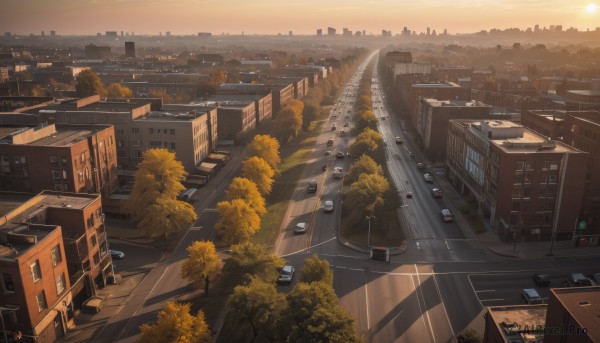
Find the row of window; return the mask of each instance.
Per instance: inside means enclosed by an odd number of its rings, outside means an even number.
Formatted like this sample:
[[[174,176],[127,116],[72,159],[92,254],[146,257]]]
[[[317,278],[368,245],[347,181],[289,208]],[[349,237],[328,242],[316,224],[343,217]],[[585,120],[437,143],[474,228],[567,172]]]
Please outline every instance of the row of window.
[[[171,135],[175,135],[176,133],[175,129],[159,129],[161,128],[156,129],[152,128],[148,128],[148,133],[150,134],[154,134],[156,131],[156,134],[165,134],[169,133]],[[139,129],[135,128],[131,128],[133,134],[134,133],[139,133]]]
[[[530,170],[531,171],[535,170],[535,163],[532,161],[527,161],[525,162],[517,162],[516,165],[516,171]],[[543,165],[543,170],[546,171],[554,171],[558,170],[558,162],[556,161],[545,161]]]

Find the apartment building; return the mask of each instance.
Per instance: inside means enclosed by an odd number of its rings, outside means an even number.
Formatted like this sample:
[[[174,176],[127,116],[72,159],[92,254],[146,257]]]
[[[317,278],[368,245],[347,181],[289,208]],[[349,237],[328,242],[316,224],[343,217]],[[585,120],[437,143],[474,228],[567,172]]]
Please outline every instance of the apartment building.
[[[477,101],[453,100],[440,100],[428,98],[421,98],[418,104],[418,109],[414,125],[420,137],[426,152],[432,158],[436,160],[442,159],[445,153],[447,140],[448,122],[451,119],[492,119],[491,106]],[[498,119],[507,119],[505,118],[495,118]]]
[[[565,133],[564,142],[578,149],[589,153],[589,160],[585,174],[585,178],[586,186],[582,208],[579,220],[577,232],[579,245],[599,245],[598,236],[600,233],[600,112],[570,112],[565,118]]]
[[[265,96],[271,93],[272,114],[275,115],[279,112],[281,108],[285,103],[294,98],[294,86],[291,82],[289,83],[265,84],[223,84],[219,85],[216,91],[217,96],[228,95],[260,95]]]
[[[234,101],[245,102],[251,101],[255,103],[256,122],[257,128],[264,124],[265,120],[272,118],[273,114],[272,107],[272,93],[270,92],[265,95],[218,95],[209,99],[218,103]]]
[[[462,194],[475,199],[483,213],[489,218],[489,223],[498,229],[505,238],[510,239],[514,238],[532,240],[550,239],[553,235],[558,239],[566,239],[570,238],[581,209],[589,154],[560,142],[550,140],[518,124],[508,121],[492,121],[450,120],[449,124],[446,163],[446,172],[448,178]]]
[[[250,134],[256,130],[257,126],[257,120],[256,109],[254,101],[218,101],[210,100],[199,100],[191,103],[196,106],[217,107],[217,133],[219,142],[240,142]]]
[[[411,52],[397,51],[391,51],[386,53],[385,58],[385,64],[388,69],[393,70],[394,70],[394,66],[399,63],[412,63],[413,61]]]
[[[0,239],[0,270],[3,290],[0,301],[4,309],[3,318],[7,330],[19,330],[27,337],[39,342],[52,342],[66,333],[68,329],[74,326],[73,313],[80,308],[85,300],[96,293],[96,289],[105,285],[109,277],[113,277],[112,262],[110,257],[99,195],[80,194],[45,191],[27,200],[14,200],[12,194],[1,194]]]
[[[108,197],[118,186],[116,142],[114,130],[112,125],[59,125],[51,124],[32,127],[0,127],[0,190],[36,193],[46,190],[83,193],[93,193]]]
[[[485,325],[483,342],[490,343],[527,342],[542,342],[544,338],[544,331],[547,307],[544,303],[539,305],[527,305],[497,306],[487,307],[484,315]]]
[[[544,338],[544,343],[581,343],[596,342],[600,341],[600,321],[598,315],[600,311],[600,287],[573,287],[571,288],[555,288],[550,290],[545,326],[549,332],[554,332],[559,334],[547,334]]]

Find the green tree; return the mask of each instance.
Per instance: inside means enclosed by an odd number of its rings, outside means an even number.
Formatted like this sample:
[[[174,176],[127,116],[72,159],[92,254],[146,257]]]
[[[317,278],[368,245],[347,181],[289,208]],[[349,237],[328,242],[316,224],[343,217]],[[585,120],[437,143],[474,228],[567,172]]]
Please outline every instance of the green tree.
[[[249,204],[251,208],[255,210],[258,215],[261,216],[265,215],[267,212],[265,205],[265,200],[262,196],[258,189],[256,184],[252,181],[246,178],[237,177],[232,180],[226,193],[226,200],[230,201],[236,199],[243,199]]]
[[[115,98],[132,98],[133,94],[132,90],[117,83],[112,83],[107,89],[107,91],[108,97]]]
[[[364,342],[354,331],[354,318],[341,306],[331,286],[321,282],[298,283],[287,297],[288,306],[279,323],[279,332],[283,335],[282,340],[292,343],[311,342],[334,342],[338,343],[353,342]]]
[[[367,155],[371,157],[376,161],[381,163],[381,162],[385,161],[385,158],[383,146],[383,137],[376,131],[366,128],[359,134],[354,142],[350,147],[350,153],[354,156],[362,156],[363,154]]]
[[[240,285],[235,287],[234,291],[227,300],[227,308],[232,316],[236,326],[237,335],[240,339],[250,337],[250,342],[263,341],[275,341],[276,325],[278,320],[286,306],[285,296],[277,291],[274,283],[267,283],[255,277],[253,277],[248,285]]]
[[[157,321],[152,324],[144,324],[140,326],[141,334],[138,342],[143,343],[157,343],[170,342],[193,343],[206,343],[210,342],[211,334],[209,327],[206,323],[204,314],[201,310],[194,316],[190,314],[190,304],[180,304],[173,302],[167,302],[163,310],[159,312]]]
[[[481,343],[483,342],[483,338],[481,334],[477,331],[475,329],[469,328],[468,328],[457,334],[457,339],[458,343]]]
[[[247,146],[245,152],[250,156],[255,156],[264,159],[271,168],[274,172],[278,167],[281,162],[280,154],[279,149],[280,149],[280,145],[277,139],[272,137],[268,135],[256,135],[252,140]]]
[[[367,155],[363,154],[355,161],[346,176],[346,180],[351,183],[356,182],[361,174],[374,174],[383,175],[383,171],[381,166],[376,163],[372,158]]]
[[[188,226],[198,218],[191,204],[176,199],[180,192],[186,188],[180,182],[185,178],[186,174],[182,164],[175,159],[175,154],[165,149],[149,149],[144,154],[144,159],[138,165],[138,169],[135,174],[133,187],[125,206],[126,210],[137,224],[138,228],[142,229],[147,236],[154,237],[162,236],[167,237],[183,228]]]
[[[333,287],[333,274],[330,268],[329,261],[320,259],[315,253],[311,257],[304,259],[305,263],[301,271],[301,281],[306,283],[317,282],[323,282],[332,287]]]
[[[384,205],[384,196],[390,187],[388,182],[383,176],[375,174],[361,174],[358,180],[352,184],[344,199],[344,204],[345,208],[350,209],[348,217],[348,222],[357,224],[364,221],[366,217],[372,215]]]
[[[246,242],[241,244],[232,245],[230,249],[230,257],[226,259],[223,269],[223,280],[225,285],[234,285],[247,284],[255,277],[260,279],[267,283],[275,283],[278,277],[278,269],[284,265],[285,261],[274,254],[265,245],[250,242]]]
[[[80,72],[77,76],[76,81],[76,92],[78,97],[82,98],[95,95],[99,95],[102,97],[107,97],[107,92],[100,79],[97,74],[88,69],[87,69]]]
[[[214,226],[221,234],[226,244],[236,244],[248,241],[260,228],[260,217],[256,212],[245,200],[239,199],[235,199],[231,201],[222,201],[217,204],[217,211],[219,214],[219,220]]]
[[[242,177],[246,178],[255,183],[259,190],[261,194],[266,195],[270,193],[272,188],[273,178],[275,173],[264,159],[254,156],[247,159],[243,162],[242,169]]]
[[[181,273],[182,277],[193,282],[194,287],[198,288],[204,286],[205,295],[207,296],[211,281],[215,280],[219,275],[222,267],[221,260],[216,251],[214,243],[209,241],[195,241],[193,244],[187,247],[188,258],[182,266]]]

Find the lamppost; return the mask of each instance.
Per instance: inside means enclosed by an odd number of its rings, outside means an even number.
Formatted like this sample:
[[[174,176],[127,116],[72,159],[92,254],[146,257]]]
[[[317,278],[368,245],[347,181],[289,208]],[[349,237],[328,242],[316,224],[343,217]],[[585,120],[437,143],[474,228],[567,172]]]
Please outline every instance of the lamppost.
[[[371,215],[370,215],[366,217],[368,220],[368,229],[367,246],[371,247],[370,246],[370,241],[371,227],[370,222],[371,224],[371,219],[378,219],[375,216]]]

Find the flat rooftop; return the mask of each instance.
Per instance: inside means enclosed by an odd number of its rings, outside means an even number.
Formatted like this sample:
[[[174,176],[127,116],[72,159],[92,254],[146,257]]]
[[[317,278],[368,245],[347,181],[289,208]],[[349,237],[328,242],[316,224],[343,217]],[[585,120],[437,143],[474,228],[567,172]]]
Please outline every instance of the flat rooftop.
[[[62,131],[57,131],[50,135],[27,144],[25,145],[38,146],[50,146],[61,147],[70,146],[83,140],[87,139],[94,131],[88,130],[60,130]]]
[[[588,335],[592,342],[600,342],[600,286],[593,287],[579,287],[551,289],[558,300],[577,322],[583,328],[588,328]]]
[[[496,326],[497,330],[502,334],[506,342],[513,341],[512,339],[519,336],[523,337],[526,333],[518,332],[519,325],[522,329],[526,326],[530,328],[537,326],[542,328],[545,327],[547,309],[547,305],[543,304],[541,305],[526,305],[500,306],[488,307],[488,312]]]

